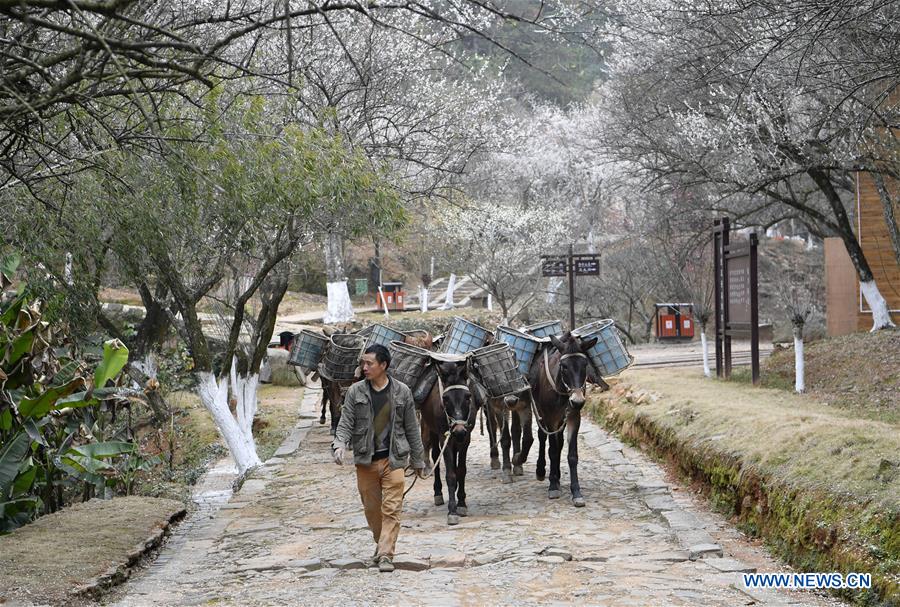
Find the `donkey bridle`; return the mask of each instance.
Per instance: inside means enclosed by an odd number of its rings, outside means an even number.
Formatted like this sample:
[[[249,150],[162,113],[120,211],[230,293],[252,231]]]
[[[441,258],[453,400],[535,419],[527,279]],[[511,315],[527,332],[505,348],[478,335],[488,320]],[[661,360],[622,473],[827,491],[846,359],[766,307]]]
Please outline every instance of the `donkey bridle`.
[[[470,423],[469,419],[463,420],[458,420],[451,418],[444,403],[444,397],[445,393],[454,390],[461,390],[471,394],[471,392],[468,386],[464,384],[455,384],[445,387],[444,386],[439,372],[438,371],[437,376],[441,404],[448,422],[448,428],[452,429],[455,424],[463,424],[467,429],[471,430],[475,424],[474,420]]]
[[[544,350],[544,366],[546,376],[554,392],[559,395],[570,397],[576,390],[568,386],[560,373],[562,368],[560,364],[558,370],[560,382],[565,386],[568,392],[563,392],[558,389],[549,368],[549,357],[548,350]],[[542,417],[532,394],[529,394],[531,407],[537,423],[540,430],[549,436],[555,435],[563,431],[567,427],[565,422],[556,431],[550,431],[544,426]],[[567,358],[578,358],[582,357],[590,360],[586,354],[579,352],[577,353],[563,354],[560,358],[560,363]],[[567,409],[571,406],[567,403]]]
[[[544,349],[544,365],[547,378],[554,392],[562,396],[571,396],[574,392],[581,388],[572,388],[568,386],[561,373],[562,369],[561,363],[557,371],[559,381],[563,384],[567,391],[563,392],[558,389],[557,384],[552,375],[549,368],[549,357],[548,350]],[[560,358],[560,363],[564,360],[571,358],[584,358],[590,360],[588,356],[580,351],[576,353],[563,354]]]

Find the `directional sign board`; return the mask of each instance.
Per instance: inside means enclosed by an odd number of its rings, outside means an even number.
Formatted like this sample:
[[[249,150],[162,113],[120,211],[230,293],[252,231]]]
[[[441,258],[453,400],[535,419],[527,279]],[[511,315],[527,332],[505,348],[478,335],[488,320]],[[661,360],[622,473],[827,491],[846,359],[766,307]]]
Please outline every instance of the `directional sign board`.
[[[576,275],[586,276],[593,275],[595,276],[600,274],[599,261],[599,255],[578,255],[573,258]]]
[[[547,277],[562,277],[567,275],[567,259],[564,257],[547,256],[541,258],[542,268],[542,276]]]

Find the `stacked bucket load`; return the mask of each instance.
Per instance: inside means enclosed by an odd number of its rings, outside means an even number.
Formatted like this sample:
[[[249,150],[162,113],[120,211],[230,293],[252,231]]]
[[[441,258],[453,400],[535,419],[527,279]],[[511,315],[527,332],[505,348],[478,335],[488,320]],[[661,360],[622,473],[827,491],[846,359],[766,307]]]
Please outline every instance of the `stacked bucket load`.
[[[606,319],[587,324],[572,331],[572,335],[583,339],[597,338],[597,343],[589,350],[588,355],[596,372],[597,379],[616,375],[632,364],[633,358],[628,352],[613,320]],[[497,328],[497,341],[509,344],[516,357],[519,371],[526,377],[536,356],[541,352],[545,344],[550,341],[550,336],[560,336],[564,330],[560,320],[551,320],[527,326],[520,331],[509,327],[502,326]]]
[[[391,344],[403,344],[405,340],[420,343],[430,343],[430,336],[427,331],[419,330],[404,333],[380,324],[374,324],[366,327],[355,333],[337,333],[329,336],[305,329],[295,336],[288,363],[299,367],[305,375],[315,371],[325,380],[343,383],[360,379],[359,362],[364,350],[375,343],[391,348]]]

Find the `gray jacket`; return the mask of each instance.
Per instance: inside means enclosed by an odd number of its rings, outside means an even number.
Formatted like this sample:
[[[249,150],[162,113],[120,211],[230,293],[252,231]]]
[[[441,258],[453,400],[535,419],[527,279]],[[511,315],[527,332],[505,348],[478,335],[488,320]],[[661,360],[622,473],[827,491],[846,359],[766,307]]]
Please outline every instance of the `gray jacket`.
[[[368,383],[364,380],[355,383],[349,388],[345,396],[340,419],[335,434],[333,448],[353,449],[355,464],[371,464],[374,445],[373,410]],[[420,426],[415,413],[415,407],[411,391],[406,384],[392,379],[390,383],[391,431],[389,462],[392,468],[404,468],[410,458],[413,468],[423,468],[425,464]]]

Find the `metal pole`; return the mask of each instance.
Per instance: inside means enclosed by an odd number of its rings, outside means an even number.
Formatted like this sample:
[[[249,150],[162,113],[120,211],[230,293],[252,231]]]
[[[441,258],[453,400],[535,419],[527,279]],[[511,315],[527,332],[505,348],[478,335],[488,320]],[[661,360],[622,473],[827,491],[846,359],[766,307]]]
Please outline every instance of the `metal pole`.
[[[760,380],[759,339],[758,312],[758,238],[755,233],[750,235],[750,291],[751,329],[751,367],[752,383],[759,386]]]
[[[730,235],[730,222],[728,217],[723,217],[722,222],[723,229],[722,240],[722,295],[723,301],[722,305],[723,315],[723,346],[724,368],[723,377],[728,380],[731,376],[732,366],[732,342],[729,309],[729,257]]]
[[[716,219],[714,223],[714,270],[715,320],[715,347],[716,375],[721,378],[723,375],[724,362],[723,350],[722,333],[724,329],[722,325],[722,287],[721,278],[723,259],[722,260],[721,229],[721,220]]]
[[[570,318],[570,331],[576,329],[575,318],[575,278],[574,255],[574,245],[570,243],[569,247],[567,265],[569,273],[569,296]]]

